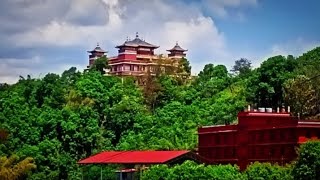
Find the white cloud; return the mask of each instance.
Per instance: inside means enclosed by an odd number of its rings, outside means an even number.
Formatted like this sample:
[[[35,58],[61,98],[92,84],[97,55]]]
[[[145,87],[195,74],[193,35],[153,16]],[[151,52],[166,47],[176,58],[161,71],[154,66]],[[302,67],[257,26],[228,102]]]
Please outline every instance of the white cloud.
[[[79,48],[79,54],[85,54],[85,51],[94,47],[96,42],[100,42],[101,46],[109,52],[108,56],[117,54],[114,46],[123,43],[128,35],[132,37],[137,30],[141,37],[149,42],[160,46],[156,53],[166,53],[165,50],[171,48],[177,40],[182,47],[189,50],[187,54],[193,68],[193,74],[199,72],[205,64],[210,63],[231,65],[226,62],[234,57],[228,49],[225,39],[224,33],[217,27],[213,18],[203,14],[201,5],[198,3],[193,3],[189,4],[183,1],[154,0],[71,0],[66,2],[62,0],[53,1],[49,0],[41,0],[35,1],[25,0],[17,3],[22,7],[18,12],[24,19],[25,25],[32,24],[24,31],[20,31],[7,38],[13,48],[44,48],[48,50],[58,48]],[[66,61],[60,61],[56,63],[54,55],[51,54],[50,57],[43,57],[39,58],[42,62],[38,62],[37,67],[43,66],[43,68],[35,68],[30,66],[26,66],[21,69],[17,69],[17,73],[8,73],[1,78],[2,82],[5,76],[12,76],[15,80],[20,72],[22,75],[49,72],[61,72],[69,66],[75,66],[83,68],[88,64],[82,64],[87,60],[72,61],[80,63],[73,63]],[[243,6],[253,6],[257,5],[257,0],[203,0],[202,4],[211,8],[219,14],[223,16],[228,15],[228,8],[237,8]],[[10,63],[8,60],[3,62],[0,70],[7,69],[14,71],[17,64],[11,64],[15,61],[11,58]],[[72,59],[75,54],[65,54],[65,59]],[[25,60],[32,62],[36,57]],[[35,17],[36,23],[32,22],[32,17]],[[23,3],[29,4],[23,7]],[[23,61],[21,58],[16,61]],[[241,13],[241,18],[245,18]]]
[[[228,15],[228,8],[238,8],[244,6],[257,6],[258,3],[257,0],[203,0],[202,3],[205,9],[209,9],[211,12],[220,17],[227,17]]]
[[[49,45],[56,46],[72,46],[80,44],[84,42],[89,39],[96,34],[102,34],[104,29],[100,26],[81,26],[70,24],[66,22],[51,21],[50,23],[42,27],[37,28],[21,34],[18,34],[13,37],[15,42],[17,46],[24,47],[36,47],[51,46]]]
[[[20,75],[24,76],[28,74],[30,74],[30,69],[32,69],[41,63],[40,57],[36,56],[35,57],[28,59],[24,59],[6,58],[0,59],[1,62],[0,67],[0,83],[6,82],[9,83],[13,83],[17,81]]]
[[[154,44],[161,45],[157,53],[166,53],[166,49],[171,48],[177,40],[183,48],[189,49],[188,56],[194,58],[201,56],[212,59],[214,57],[223,57],[227,52],[223,33],[219,31],[211,17],[207,17],[202,14],[200,10],[186,4],[176,3],[166,3],[163,1],[156,1],[150,2],[142,1],[138,3],[135,1],[130,1],[124,6],[118,1],[108,1],[104,0],[107,19],[105,24],[84,26],[85,25],[74,24],[61,20],[54,20],[42,26],[23,33],[17,34],[13,37],[17,47],[37,47],[64,46],[68,47],[75,46],[79,46],[85,48],[91,48],[97,42],[101,42],[106,45],[105,49],[114,54],[115,50],[114,46],[123,42],[128,34],[132,35],[139,30],[141,37]],[[70,17],[71,12],[75,12],[73,16],[79,15],[82,7],[77,7],[76,10],[72,9],[67,13]],[[81,3],[77,6],[86,5],[86,3]],[[179,13],[176,12],[179,8]]]
[[[0,64],[0,83],[4,83],[5,82],[11,84],[17,82],[20,76],[25,77],[30,74],[32,78],[41,78],[45,76],[45,74],[50,73],[57,73],[59,74],[65,70],[67,70],[71,67],[75,67],[79,70],[81,70],[85,68],[86,67],[80,64],[72,64],[67,62],[63,62],[58,64],[56,64],[52,68],[52,63],[48,64],[45,60],[46,58],[38,56],[34,56],[34,57],[26,59],[6,58],[0,59],[1,63]]]

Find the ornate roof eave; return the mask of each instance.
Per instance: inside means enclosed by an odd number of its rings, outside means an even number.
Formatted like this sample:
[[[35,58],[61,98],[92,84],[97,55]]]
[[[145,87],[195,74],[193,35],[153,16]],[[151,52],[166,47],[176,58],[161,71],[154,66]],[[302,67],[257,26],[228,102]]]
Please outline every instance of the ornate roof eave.
[[[131,45],[127,45],[123,44],[121,45],[115,46],[116,48],[127,47],[139,47],[136,45],[137,46]]]
[[[176,45],[172,48],[168,50],[165,50],[171,52],[174,51],[184,52],[189,50],[184,49],[179,46],[178,42],[176,42]]]
[[[122,44],[124,45],[120,45],[116,46],[116,48],[127,47],[143,47],[156,49],[160,47],[161,46],[151,46],[137,45],[130,45]]]
[[[99,52],[103,53],[107,53],[107,51],[103,50],[99,45],[99,44],[98,42],[96,48],[90,51],[86,51],[89,53]]]
[[[99,52],[104,53],[108,53],[108,51],[102,51],[93,50],[89,51],[86,52],[90,53]]]
[[[161,46],[157,46],[144,41],[145,40],[140,39],[138,35],[138,33],[136,33],[136,35],[135,39],[131,40],[130,41],[127,37],[127,39],[122,45],[116,46],[116,48],[127,47],[142,47],[151,48],[155,49],[160,47]]]
[[[138,47],[145,47],[152,48],[156,49],[160,47],[161,46],[142,46],[144,45]]]
[[[165,50],[170,52],[174,51],[185,52],[189,50],[185,49],[181,50],[172,49],[174,48],[167,50]]]

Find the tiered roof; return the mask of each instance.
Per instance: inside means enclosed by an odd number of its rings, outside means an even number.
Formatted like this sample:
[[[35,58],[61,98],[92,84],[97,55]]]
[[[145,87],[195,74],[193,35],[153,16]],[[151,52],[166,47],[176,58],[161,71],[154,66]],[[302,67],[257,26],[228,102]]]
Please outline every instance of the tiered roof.
[[[97,43],[97,45],[93,50],[89,51],[86,52],[90,53],[99,52],[103,53],[107,53],[107,51],[103,50],[99,45],[99,43]]]
[[[138,33],[136,33],[136,38],[130,41],[129,40],[125,41],[122,45],[116,46],[118,48],[126,46],[129,47],[146,47],[153,48],[155,49],[160,47],[155,45],[154,45],[144,41],[145,40],[141,40],[138,35]]]
[[[187,50],[186,50],[180,47],[178,43],[177,41],[176,44],[172,49],[166,50],[170,52],[173,51],[178,51],[182,52],[189,51]]]

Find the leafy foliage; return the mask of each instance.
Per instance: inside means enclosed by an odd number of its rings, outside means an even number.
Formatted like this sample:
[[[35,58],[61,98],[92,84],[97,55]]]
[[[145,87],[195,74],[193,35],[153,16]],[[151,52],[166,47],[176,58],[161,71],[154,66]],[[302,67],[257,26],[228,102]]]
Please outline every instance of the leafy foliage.
[[[295,74],[299,76],[305,77],[305,81],[299,83],[302,89],[312,88],[313,94],[310,100],[306,105],[309,108],[303,111],[309,112],[305,115],[304,119],[305,118],[320,119],[320,109],[318,108],[320,104],[320,74],[319,70],[320,66],[320,47],[318,47],[308,52],[297,58],[297,62],[298,66],[295,70]],[[311,93],[307,89],[306,93],[300,94],[299,97],[304,98],[302,97]],[[299,112],[302,113],[304,112]]]
[[[282,167],[278,165],[273,165],[269,163],[263,163],[255,162],[247,167],[246,171],[244,172],[247,176],[247,179],[250,180],[275,180],[292,180],[293,178],[291,175],[291,168],[289,167]]]
[[[311,141],[302,145],[299,150],[298,159],[294,167],[292,172],[293,172],[294,179],[299,180],[312,180],[316,179],[316,180],[320,179],[320,142],[318,141]]]
[[[21,161],[17,162],[19,158],[15,155],[11,155],[9,158],[5,156],[4,157],[0,157],[0,179],[3,180],[14,180],[19,179],[25,176],[31,170],[36,168],[36,166],[33,162],[33,158],[26,158]]]
[[[37,167],[28,178],[36,180],[45,179],[77,179],[81,178],[80,167],[75,163],[80,159],[104,150],[116,150],[149,149],[162,150],[185,149],[194,150],[197,145],[197,127],[202,125],[225,124],[236,123],[237,112],[241,110],[249,103],[259,106],[267,106],[276,107],[284,105],[289,105],[293,107],[293,113],[300,113],[305,118],[316,117],[320,112],[320,76],[319,72],[320,48],[316,48],[297,58],[290,56],[286,57],[280,56],[272,57],[263,62],[261,66],[255,69],[251,69],[251,62],[245,59],[241,59],[235,62],[235,74],[230,75],[227,69],[224,65],[207,64],[195,79],[190,78],[190,65],[187,59],[183,58],[175,68],[162,71],[160,66],[155,68],[155,75],[150,72],[148,76],[144,77],[145,83],[144,87],[138,87],[131,78],[121,78],[103,75],[104,70],[107,66],[107,59],[98,59],[90,71],[80,72],[73,68],[65,71],[61,75],[50,73],[41,79],[36,79],[29,76],[21,78],[15,85],[0,85],[0,129],[5,129],[9,132],[0,131],[0,140],[6,144],[0,144],[0,155],[7,158],[14,152],[23,159],[32,156]],[[223,177],[241,179],[245,176],[252,177],[287,177],[287,170],[279,167],[266,164],[254,164],[242,176],[238,171],[237,167],[229,166],[211,166],[197,165],[191,162],[173,167],[161,166],[152,167],[145,173],[145,178],[157,179],[159,173],[166,178],[175,179],[179,176],[197,179],[218,179]],[[89,166],[88,178],[96,179],[99,175],[99,167]],[[299,173],[311,159],[297,163],[296,172]],[[110,175],[109,179],[114,178],[109,167],[103,170]],[[267,176],[259,175],[257,171],[270,172]],[[312,174],[312,170],[308,169],[308,174]],[[305,83],[303,87],[299,87],[301,83]]]
[[[245,176],[241,174],[237,166],[225,165],[218,165],[216,166],[212,165],[206,166],[202,164],[199,165],[194,162],[190,161],[186,161],[180,165],[176,165],[172,167],[168,167],[167,165],[159,165],[153,166],[142,174],[142,180],[150,179],[159,180],[169,180],[188,179],[190,180],[207,179],[225,180],[230,179],[245,179]]]
[[[317,98],[316,89],[307,77],[302,75],[297,75],[294,79],[290,79],[286,81],[284,85],[286,101],[290,104],[292,104],[293,112],[295,112],[297,116],[304,117],[314,114],[317,109],[316,104]]]
[[[108,60],[106,56],[102,56],[102,57],[96,59],[93,64],[91,68],[93,70],[99,71],[101,74],[105,74],[105,69],[107,69],[109,67],[108,62]]]
[[[251,79],[251,85],[248,87],[254,90],[253,94],[254,100],[258,106],[263,107],[271,107],[275,108],[280,106],[284,103],[283,90],[283,83],[288,79],[293,76],[293,72],[296,66],[296,62],[294,58],[290,58],[291,56],[287,58],[280,56],[276,56],[270,58],[263,62],[259,68],[253,73],[257,74]]]
[[[245,58],[241,58],[241,59],[235,61],[235,65],[232,67],[231,71],[237,75],[241,76],[241,77],[245,76],[250,73],[250,72],[252,68],[251,63],[252,65],[251,61]]]

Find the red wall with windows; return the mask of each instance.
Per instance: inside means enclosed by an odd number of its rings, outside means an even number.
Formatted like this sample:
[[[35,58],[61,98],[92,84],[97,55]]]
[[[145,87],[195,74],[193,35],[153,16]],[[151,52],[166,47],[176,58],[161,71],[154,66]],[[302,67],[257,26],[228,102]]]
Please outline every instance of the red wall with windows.
[[[212,126],[200,127],[198,130],[198,136],[199,142],[198,147],[199,155],[205,158],[213,164],[219,163],[224,164],[230,163],[239,165],[242,170],[245,169],[248,164],[255,161],[277,163],[281,165],[288,163],[295,159],[297,155],[295,149],[299,144],[311,139],[320,139],[320,121],[303,121],[289,115],[289,113],[277,113],[255,112],[240,112],[238,115],[238,125]]]

